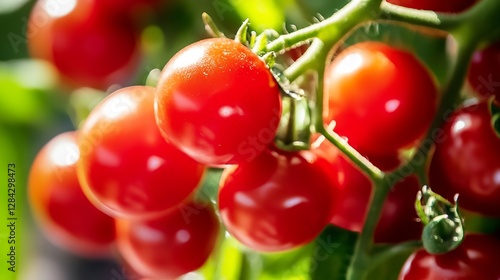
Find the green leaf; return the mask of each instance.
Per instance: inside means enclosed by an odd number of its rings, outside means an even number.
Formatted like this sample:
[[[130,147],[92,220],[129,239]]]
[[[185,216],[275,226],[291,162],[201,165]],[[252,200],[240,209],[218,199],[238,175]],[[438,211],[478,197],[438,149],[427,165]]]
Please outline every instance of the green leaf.
[[[39,61],[31,60],[16,60],[18,61],[0,62],[0,122],[12,124],[38,124],[47,120],[54,112],[56,102],[53,89],[56,81],[54,72],[52,68],[46,64]]]
[[[311,280],[317,280],[323,279],[338,280],[345,279],[348,266],[349,266],[358,234],[353,232],[329,225],[315,241],[315,246],[310,256],[310,266],[309,270]]]
[[[304,246],[288,251],[279,253],[265,254],[262,255],[263,265],[263,273],[271,277],[284,279],[283,278],[289,279],[292,275],[307,275],[308,269],[309,267],[307,262],[315,247],[314,241]]]

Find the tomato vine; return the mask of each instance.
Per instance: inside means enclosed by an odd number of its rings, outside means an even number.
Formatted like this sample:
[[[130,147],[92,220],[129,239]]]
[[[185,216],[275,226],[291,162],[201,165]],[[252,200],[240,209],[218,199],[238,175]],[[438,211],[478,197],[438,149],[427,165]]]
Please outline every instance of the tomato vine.
[[[305,41],[311,41],[310,47],[298,60],[284,71],[284,75],[289,81],[293,81],[310,69],[315,69],[317,73],[317,80],[322,81],[324,77],[324,65],[331,55],[330,50],[352,31],[355,27],[369,22],[390,21],[400,24],[419,26],[423,28],[430,28],[441,34],[449,34],[456,45],[456,56],[454,57],[449,77],[442,89],[440,103],[435,117],[423,140],[417,150],[419,155],[414,155],[410,160],[392,172],[387,173],[380,170],[337,134],[327,127],[323,122],[323,106],[316,105],[313,109],[313,128],[321,134],[341,151],[359,168],[370,177],[374,184],[374,192],[371,198],[366,222],[357,241],[350,266],[347,272],[347,279],[363,279],[367,272],[367,268],[373,256],[383,258],[383,252],[373,255],[371,251],[373,244],[372,237],[384,202],[389,191],[397,179],[401,179],[413,173],[422,173],[425,161],[420,158],[427,158],[432,143],[435,139],[437,130],[457,100],[462,83],[466,76],[469,62],[474,51],[480,43],[490,41],[499,37],[500,28],[491,24],[500,11],[500,2],[491,0],[483,0],[470,9],[460,14],[442,14],[433,12],[402,7],[379,0],[353,0],[330,17],[321,22],[285,35],[281,35],[266,46],[265,51],[270,52],[278,52],[291,48]],[[324,99],[323,86],[320,82],[317,86],[314,99],[319,102]],[[416,246],[412,243],[404,243],[390,250]],[[406,170],[414,170],[410,174]]]

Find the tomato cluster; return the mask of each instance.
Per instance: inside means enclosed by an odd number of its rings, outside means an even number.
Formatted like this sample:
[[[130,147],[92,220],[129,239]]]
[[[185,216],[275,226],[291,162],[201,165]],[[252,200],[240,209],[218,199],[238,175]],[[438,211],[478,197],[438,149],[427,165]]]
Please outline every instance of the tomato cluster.
[[[299,129],[288,124],[293,120],[292,111],[283,112],[282,102],[288,92],[267,63],[245,44],[226,38],[211,38],[192,43],[174,55],[162,70],[156,86],[129,86],[114,91],[93,108],[78,130],[57,135],[39,152],[31,168],[29,183],[29,198],[34,212],[43,229],[62,246],[76,253],[92,256],[108,254],[115,248],[124,262],[140,275],[149,279],[172,279],[200,268],[210,258],[219,239],[221,226],[246,248],[260,252],[286,251],[311,243],[329,224],[354,232],[362,232],[375,184],[337,147],[320,135],[313,135],[307,149],[280,145],[281,130]],[[326,62],[323,86],[325,99],[310,103],[319,108],[320,122],[383,172],[390,172],[402,166],[421,143],[436,117],[441,88],[433,74],[421,60],[409,50],[382,42],[366,41],[338,50],[333,60]],[[450,201],[458,193],[461,208],[482,215],[500,219],[500,138],[491,123],[499,96],[498,87],[484,82],[498,78],[498,44],[492,45],[474,55],[469,72],[469,84],[478,98],[464,102],[448,115],[438,131],[426,168],[418,179],[414,170],[395,181],[385,200],[373,238],[374,243],[398,243],[422,238],[422,227],[414,208],[416,195],[425,182]],[[48,23],[35,32],[30,44],[35,56],[51,60],[71,83],[102,88],[127,79],[137,58],[137,33],[130,31],[138,8],[158,5],[158,1],[73,1],[73,7],[54,6],[50,0],[40,0],[35,6],[31,22],[42,12],[50,14]],[[500,255],[500,241],[486,235],[468,234],[459,248],[443,255],[433,255],[421,249],[410,256],[400,274],[400,279],[499,279],[500,273],[492,261]],[[463,5],[437,6],[428,1],[415,2],[394,0],[389,2],[407,7],[453,13],[462,12],[476,1],[461,1]],[[224,169],[214,201],[199,200],[200,187],[211,169]],[[108,46],[110,35],[114,44],[122,45],[119,51]],[[311,133],[313,124],[304,126]],[[101,68],[93,66],[105,60]]]

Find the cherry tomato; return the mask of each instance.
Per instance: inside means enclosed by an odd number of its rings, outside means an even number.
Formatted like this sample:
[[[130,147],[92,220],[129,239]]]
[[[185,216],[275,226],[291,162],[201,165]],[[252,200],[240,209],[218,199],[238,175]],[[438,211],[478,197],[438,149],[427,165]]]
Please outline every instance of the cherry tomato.
[[[500,78],[500,42],[497,42],[482,50],[475,52],[472,58],[468,76],[468,81],[476,94],[480,97],[486,99],[492,96],[494,96],[497,103],[500,104],[500,86],[499,82]]]
[[[369,200],[372,190],[372,184],[368,177],[366,176],[347,159],[329,141],[318,141],[313,144],[314,152],[326,157],[331,165],[329,170],[337,175],[337,180],[333,186],[335,195],[332,200],[333,213],[331,220],[331,224],[353,231],[360,232],[364,224]],[[384,204],[381,216],[375,231],[374,241],[380,243],[396,243],[404,241],[420,239],[422,227],[414,208],[414,204],[419,187],[418,181],[413,175],[396,183],[388,195]],[[369,158],[373,163],[383,170],[392,170],[400,164],[397,155],[381,158]]]
[[[458,13],[463,11],[469,8],[474,4],[475,4],[477,0],[387,0],[387,2],[398,5],[410,8],[427,10],[431,10],[436,12],[449,13]]]
[[[432,189],[452,201],[454,194],[459,193],[459,205],[463,208],[489,216],[500,217],[500,161],[500,139],[495,135],[491,122],[491,116],[487,102],[482,102],[462,107],[452,114],[442,127],[443,135],[436,144],[429,171],[429,178]]]
[[[183,151],[200,162],[212,165],[234,164],[253,159],[273,141],[281,116],[281,102],[278,84],[263,61],[249,49],[240,43],[224,38],[215,38],[199,41],[184,48],[169,61],[163,70],[157,86],[156,111],[157,123],[166,138]]]
[[[116,223],[117,229],[117,244],[119,253],[130,266],[141,275],[153,279],[174,279],[184,274],[199,268],[204,264],[210,255],[217,240],[219,228],[219,223],[211,205],[202,205],[191,203],[180,205],[176,210],[158,218],[146,220],[128,220],[118,219]]]
[[[66,83],[73,86],[87,86],[104,89],[115,83],[124,84],[134,73],[139,59],[138,46],[138,35],[133,26],[131,21],[124,17],[109,17],[101,12],[96,0],[39,0],[32,10],[28,25],[28,43],[31,55],[36,58],[44,59],[50,62],[58,69]]]
[[[454,250],[445,254],[437,255],[432,255],[421,249],[411,255],[406,262],[401,271],[398,280],[471,280],[475,279],[492,280],[496,280],[500,279],[500,267],[497,262],[500,258],[500,240],[487,235],[473,234],[469,234],[465,238],[462,244]]]
[[[328,168],[328,162],[309,151],[293,152],[265,151],[252,161],[225,170],[220,183],[219,204],[221,218],[227,229],[238,241],[254,250],[268,252],[287,250],[306,243],[315,238],[328,223],[330,217],[331,201],[334,179],[334,175]]]
[[[114,220],[100,211],[91,204],[84,194],[77,179],[76,166],[79,156],[79,152],[76,142],[76,132],[67,132],[58,135],[48,142],[38,153],[31,167],[28,184],[28,197],[33,214],[48,238],[58,245],[74,253],[87,256],[97,256],[111,254],[111,250],[115,240],[115,230]]]
[[[330,123],[333,119],[336,123],[334,129],[338,134],[347,138],[350,144],[364,154],[377,155],[390,155],[418,140],[429,126],[435,113],[437,102],[437,92],[436,85],[430,74],[420,61],[409,52],[378,42],[363,42],[351,46],[340,53],[326,69],[324,82],[327,105],[325,109],[325,122]]]
[[[118,90],[106,98],[94,108],[81,128],[78,142],[81,152],[81,160],[79,164],[79,176],[85,192],[98,207],[110,215],[117,217],[143,217],[162,213],[176,206],[189,196],[198,185],[204,173],[204,167],[164,140],[156,125],[154,117],[154,88],[145,86],[133,86]]]

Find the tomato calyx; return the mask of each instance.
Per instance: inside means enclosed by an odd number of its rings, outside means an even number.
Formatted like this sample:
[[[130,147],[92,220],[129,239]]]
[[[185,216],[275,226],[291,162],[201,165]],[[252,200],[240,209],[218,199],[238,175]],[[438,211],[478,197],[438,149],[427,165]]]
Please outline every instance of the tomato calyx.
[[[458,203],[458,194],[454,198],[454,205],[438,194],[434,192],[427,186],[423,186],[421,191],[418,192],[415,206],[418,215],[424,225],[422,236],[422,243],[426,251],[432,254],[443,254],[452,251],[460,245],[464,238],[464,222],[462,217],[459,212]]]

